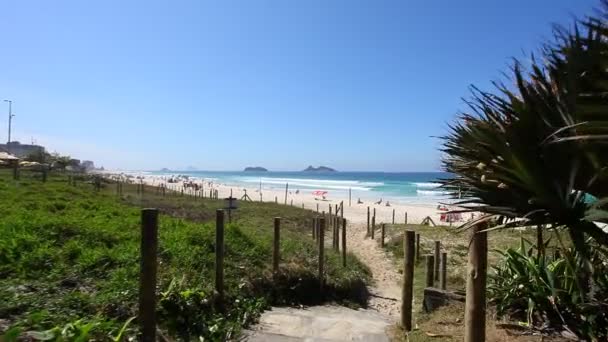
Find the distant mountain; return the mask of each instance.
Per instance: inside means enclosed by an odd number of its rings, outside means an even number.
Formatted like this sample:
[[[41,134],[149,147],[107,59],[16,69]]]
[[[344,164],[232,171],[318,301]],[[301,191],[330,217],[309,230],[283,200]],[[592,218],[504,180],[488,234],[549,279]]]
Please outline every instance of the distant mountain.
[[[247,167],[243,170],[246,172],[264,172],[269,171],[266,168],[257,166],[255,167]]]
[[[316,168],[311,165],[304,170],[302,171],[305,172],[336,172],[336,170],[329,167],[323,166],[316,167]]]
[[[167,168],[163,168],[159,171],[164,172],[168,172],[171,171]]]

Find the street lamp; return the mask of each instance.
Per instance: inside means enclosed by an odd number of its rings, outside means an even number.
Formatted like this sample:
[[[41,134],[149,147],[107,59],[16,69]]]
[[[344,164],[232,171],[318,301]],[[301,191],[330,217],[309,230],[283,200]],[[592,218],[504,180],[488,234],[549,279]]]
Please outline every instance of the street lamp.
[[[9,106],[8,126],[8,135],[7,148],[10,148],[11,136],[11,131],[12,119],[15,115],[12,114],[12,101],[10,100],[4,100],[4,102],[8,102]]]

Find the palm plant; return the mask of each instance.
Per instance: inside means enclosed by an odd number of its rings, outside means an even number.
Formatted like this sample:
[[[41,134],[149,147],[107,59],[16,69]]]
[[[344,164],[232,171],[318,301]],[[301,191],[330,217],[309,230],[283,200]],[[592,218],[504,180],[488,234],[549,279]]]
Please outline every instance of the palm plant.
[[[608,119],[608,24],[608,1],[602,1],[603,9],[597,16],[576,24],[572,30],[555,29],[555,41],[542,47],[543,64],[533,57],[529,67],[525,68],[516,60],[511,70],[515,86],[509,87],[501,83],[496,83],[498,95],[473,88],[468,111],[461,114],[458,121],[450,127],[448,135],[443,137],[444,169],[456,176],[452,179],[442,180],[443,186],[462,199],[458,203],[463,211],[478,211],[491,215],[511,219],[509,226],[528,226],[545,225],[549,227],[566,228],[576,248],[585,254],[585,238],[590,237],[603,246],[608,246],[608,234],[595,223],[608,223]]]

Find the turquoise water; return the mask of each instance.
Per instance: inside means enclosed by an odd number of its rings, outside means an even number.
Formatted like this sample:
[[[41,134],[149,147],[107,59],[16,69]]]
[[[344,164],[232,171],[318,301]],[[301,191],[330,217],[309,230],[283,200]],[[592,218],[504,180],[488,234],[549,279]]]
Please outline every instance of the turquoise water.
[[[377,172],[230,172],[208,171],[171,171],[167,172],[153,171],[146,174],[169,176],[174,175],[186,175],[193,178],[210,180],[221,183],[238,186],[257,187],[261,185],[263,189],[284,189],[287,182],[290,190],[299,190],[303,192],[319,190],[328,191],[328,196],[347,196],[350,188],[353,199],[359,198],[372,199],[376,200],[381,198],[409,202],[436,203],[438,199],[446,199],[445,192],[438,188],[437,180],[441,178],[449,178],[449,174],[440,172],[405,172],[399,173]]]

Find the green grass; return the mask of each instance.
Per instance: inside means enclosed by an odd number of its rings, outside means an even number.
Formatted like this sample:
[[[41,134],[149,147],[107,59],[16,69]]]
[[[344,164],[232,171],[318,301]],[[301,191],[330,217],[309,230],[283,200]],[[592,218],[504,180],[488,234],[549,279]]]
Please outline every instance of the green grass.
[[[98,194],[85,179],[78,179],[76,186],[68,185],[66,176],[51,174],[47,183],[42,183],[37,177],[23,171],[19,182],[13,181],[10,171],[0,170],[0,320],[0,334],[7,331],[9,335],[32,330],[45,330],[75,322],[68,330],[76,336],[91,325],[88,335],[102,340],[117,335],[124,322],[137,315],[139,265],[140,207],[157,207],[162,212],[159,221],[158,284],[157,291],[159,324],[164,333],[176,337],[204,337],[211,340],[220,340],[234,336],[269,304],[316,304],[332,300],[355,305],[364,305],[366,297],[365,285],[370,279],[370,271],[352,255],[348,256],[347,268],[342,267],[340,256],[332,250],[326,249],[326,292],[318,293],[318,250],[310,236],[311,211],[268,203],[251,202],[243,203],[233,216],[233,222],[226,227],[225,281],[226,285],[225,313],[221,309],[213,290],[215,250],[215,210],[223,206],[223,201],[168,195],[164,198],[148,186],[143,197],[135,193],[135,186],[125,185],[123,196],[117,197],[114,184],[105,184]],[[271,270],[273,217],[282,217],[280,274],[273,278]],[[137,335],[136,323],[131,323],[123,336]]]

